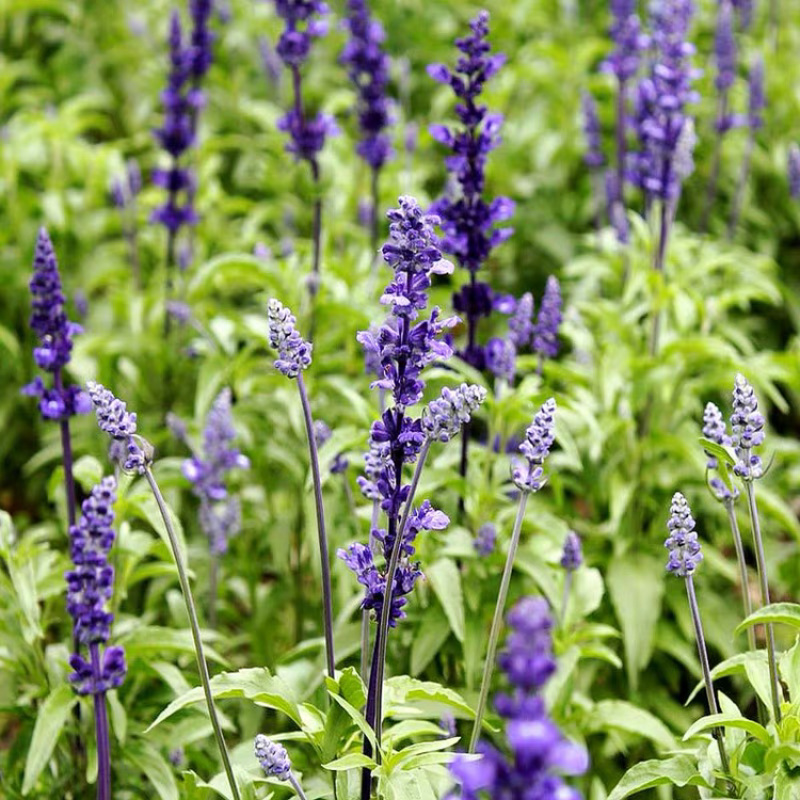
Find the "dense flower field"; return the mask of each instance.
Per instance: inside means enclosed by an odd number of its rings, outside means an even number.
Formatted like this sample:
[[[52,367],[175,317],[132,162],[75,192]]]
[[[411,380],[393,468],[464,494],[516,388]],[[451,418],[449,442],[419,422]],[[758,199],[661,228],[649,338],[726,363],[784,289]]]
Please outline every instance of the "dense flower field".
[[[0,787],[0,798],[303,800],[621,800],[626,797],[800,799],[800,141],[800,17],[793,0],[335,0],[16,0],[0,5],[0,193],[5,223],[0,231]]]

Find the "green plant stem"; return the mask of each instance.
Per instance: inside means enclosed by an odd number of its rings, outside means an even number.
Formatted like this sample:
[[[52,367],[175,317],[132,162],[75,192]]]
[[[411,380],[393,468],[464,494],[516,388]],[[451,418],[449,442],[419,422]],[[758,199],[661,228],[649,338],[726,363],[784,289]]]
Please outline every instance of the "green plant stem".
[[[748,479],[745,483],[754,542],[757,566],[761,589],[762,605],[770,605],[770,596],[765,556],[755,495],[753,481]],[[774,718],[776,724],[780,723],[781,719],[780,698],[780,689],[778,680],[775,651],[774,631],[772,623],[765,623],[765,629]]]
[[[234,800],[240,800],[240,796],[222,731],[218,718],[211,688],[208,668],[204,653],[197,613],[188,578],[179,547],[178,541],[162,494],[149,465],[144,473],[157,504],[168,535],[190,624],[198,669],[205,696],[208,712],[224,768]]]
[[[707,701],[710,714],[719,714],[719,709],[716,699],[707,652],[702,624],[696,597],[692,576],[687,574],[685,581],[688,599],[695,632],[696,641],[706,692]],[[723,731],[721,727],[715,727],[712,732],[717,742],[722,769],[728,777],[731,789],[735,789],[730,776],[730,766],[725,748]]]
[[[527,501],[530,493],[526,491],[522,491],[507,556],[493,618],[479,696],[479,700],[469,745],[468,753],[474,753],[480,734],[482,722],[487,703],[494,666],[498,641],[516,553],[518,548]]]
[[[335,657],[333,635],[332,595],[329,556],[318,454],[310,405],[302,374],[300,372],[296,378],[303,411],[310,457],[310,463],[314,488],[317,525],[320,555],[323,599],[324,629],[327,671],[331,679],[335,678]]]
[[[741,589],[742,593],[744,618],[748,618],[752,613],[752,603],[749,590],[749,580],[748,571],[742,539],[737,520],[732,497],[724,500],[724,505],[729,518],[740,574]],[[749,649],[754,652],[756,651],[755,629],[751,625],[747,631]]]

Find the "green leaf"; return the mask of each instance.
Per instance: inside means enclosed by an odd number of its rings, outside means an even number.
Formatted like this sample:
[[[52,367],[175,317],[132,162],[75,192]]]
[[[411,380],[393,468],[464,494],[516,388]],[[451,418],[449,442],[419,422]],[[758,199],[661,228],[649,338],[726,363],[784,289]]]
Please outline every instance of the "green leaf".
[[[771,744],[771,737],[767,730],[760,724],[747,718],[732,714],[726,714],[722,713],[705,716],[691,725],[684,735],[683,740],[685,741],[705,730],[716,727],[730,727],[744,730],[765,744]]]
[[[707,454],[716,458],[720,461],[726,463],[732,467],[736,465],[736,460],[732,452],[727,448],[711,440],[704,438],[700,438],[699,441]]]
[[[465,635],[465,615],[464,600],[461,582],[461,576],[457,566],[452,560],[443,557],[427,567],[425,571],[434,591],[444,610],[451,628],[457,639],[463,643]]]
[[[436,753],[443,750],[447,750],[451,748],[460,741],[460,737],[456,736],[444,739],[440,738],[433,740],[416,743],[408,746],[399,751],[389,754],[385,760],[386,769],[389,770],[393,769],[397,766],[402,765],[404,769],[409,768],[406,762],[425,754]],[[449,759],[445,759],[442,763],[447,763]],[[451,757],[455,754],[449,754]]]
[[[127,656],[130,661],[138,657],[146,659],[154,654],[162,654],[167,651],[189,654],[195,654],[194,643],[190,630],[186,629],[177,630],[165,627],[147,625],[134,629],[131,633],[121,637],[119,643],[124,644]],[[207,659],[226,665],[228,661],[213,648],[204,641],[202,646]]]
[[[74,692],[68,684],[61,684],[52,691],[38,711],[25,765],[22,794],[26,795],[32,790],[40,774],[49,761],[65,723],[77,700]]]
[[[754,652],[747,652],[737,654],[717,664],[712,668],[711,673],[712,680],[716,680],[720,678],[745,673],[745,665],[749,662],[753,662],[761,665],[767,670],[766,651],[761,650]],[[684,704],[688,706],[700,691],[704,690],[705,684],[703,680],[697,681],[697,683]]]
[[[425,622],[416,633],[412,643],[410,661],[410,674],[415,677],[424,670],[433,659],[449,636],[451,628],[447,618],[438,604],[433,603],[426,611]]]
[[[367,767],[373,770],[377,765],[375,760],[361,753],[350,753],[340,758],[321,765],[325,769],[336,771]]]
[[[596,732],[612,730],[622,731],[648,738],[665,748],[675,747],[675,739],[673,735],[665,725],[651,713],[628,702],[620,700],[604,700],[595,704],[588,716],[588,732]]]
[[[276,270],[272,263],[249,254],[225,254],[208,261],[195,271],[188,288],[188,300],[196,300],[210,294],[215,295],[233,289],[237,292],[261,291],[266,286],[274,285]]]
[[[629,796],[653,787],[664,785],[672,785],[680,787],[690,785],[711,788],[700,774],[695,759],[687,755],[679,755],[665,760],[654,759],[639,763],[628,771],[608,796],[608,800],[621,800]]]
[[[386,701],[387,709],[391,706],[395,707],[408,706],[416,712],[418,716],[439,718],[444,710],[458,711],[461,717],[471,719],[475,717],[475,712],[458,693],[435,682],[425,682],[406,676],[396,676],[386,681]]]
[[[372,745],[375,752],[383,753],[383,748],[378,746],[373,729],[367,722],[363,714],[338,694],[328,693],[340,707],[344,709],[360,730],[365,735]]]
[[[737,626],[735,633],[740,633],[748,628],[758,624],[769,623],[780,623],[800,628],[800,604],[781,602],[772,604],[763,607],[754,612]]]
[[[622,630],[626,667],[633,691],[638,688],[639,673],[646,667],[652,654],[656,626],[661,616],[661,607],[664,588],[663,580],[664,570],[661,562],[642,555],[629,553],[613,560],[609,567],[606,583],[614,609]]]
[[[302,725],[300,711],[287,685],[279,678],[272,675],[267,668],[247,668],[232,673],[224,672],[213,677],[210,682],[213,699],[238,698],[248,699],[257,705],[275,709],[282,712],[298,725]],[[170,703],[147,729],[149,731],[180,710],[204,700],[203,687],[196,687]]]
[[[336,755],[348,731],[353,725],[353,720],[343,707],[337,703],[330,703],[325,720],[325,727],[321,745],[321,757],[323,761],[330,762]],[[354,708],[362,708],[366,701],[366,692],[361,678],[353,667],[347,667],[340,675],[337,681],[327,677],[325,681],[328,691],[343,698]]]
[[[178,790],[173,769],[163,756],[149,744],[141,740],[133,740],[126,745],[125,756],[130,762],[146,775],[161,800],[179,800]]]
[[[73,474],[75,479],[87,493],[93,486],[100,483],[104,474],[104,468],[101,462],[96,458],[92,456],[84,455],[75,462],[73,469]]]

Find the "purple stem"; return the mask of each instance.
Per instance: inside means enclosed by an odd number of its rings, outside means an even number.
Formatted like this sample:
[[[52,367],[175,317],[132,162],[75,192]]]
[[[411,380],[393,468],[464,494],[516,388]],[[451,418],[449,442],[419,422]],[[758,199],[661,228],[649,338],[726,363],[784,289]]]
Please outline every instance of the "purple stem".
[[[330,569],[319,461],[310,405],[304,382],[302,372],[297,375],[297,383],[304,415],[314,490],[320,556],[323,597],[324,631],[326,651],[326,660],[328,675],[333,679],[335,675],[335,660],[333,634],[332,597]]]
[[[111,800],[110,744],[105,691],[94,693],[94,705],[98,767],[97,790],[97,800]],[[94,684],[99,684],[102,678],[102,671],[99,652],[99,645],[96,641],[89,645]]]

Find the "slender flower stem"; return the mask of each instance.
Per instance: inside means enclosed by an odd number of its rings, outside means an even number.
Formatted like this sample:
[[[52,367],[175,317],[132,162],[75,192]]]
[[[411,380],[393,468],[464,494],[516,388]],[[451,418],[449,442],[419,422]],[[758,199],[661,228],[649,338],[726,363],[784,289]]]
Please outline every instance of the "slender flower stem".
[[[718,130],[715,138],[711,170],[707,187],[705,202],[700,223],[700,232],[705,233],[708,228],[709,219],[716,197],[721,165],[723,136],[719,129],[719,123],[723,122],[727,113],[728,99],[728,92],[724,90],[720,93],[716,118],[718,125]]]
[[[724,504],[729,520],[739,567],[744,617],[749,617],[752,613],[752,601],[750,596],[748,571],[742,539],[732,498],[724,499]],[[751,625],[747,631],[749,649],[755,653],[756,647],[755,630]]]
[[[753,482],[749,479],[745,483],[754,542],[758,573],[760,581],[762,600],[762,605],[770,605],[770,597],[766,562]],[[765,628],[769,671],[773,706],[774,720],[776,724],[780,722],[782,717],[780,706],[780,690],[777,672],[775,649],[774,630],[771,623],[766,623]]]
[[[150,467],[146,466],[144,473],[157,504],[166,529],[175,561],[179,580],[187,611],[194,645],[197,664],[209,715],[226,775],[234,800],[240,800],[239,790],[235,779],[220,723],[218,719],[210,684],[209,672],[204,653],[197,613],[190,586],[177,539],[164,499]]]
[[[310,457],[312,477],[314,486],[316,515],[320,555],[323,596],[324,631],[326,651],[326,661],[328,674],[331,678],[335,678],[335,657],[333,635],[332,596],[329,556],[325,520],[318,452],[314,435],[313,420],[309,401],[302,373],[299,373],[296,378],[303,410]]]
[[[313,243],[313,255],[312,266],[314,279],[318,279],[320,271],[321,253],[321,228],[322,212],[321,181],[319,165],[315,158],[309,161],[314,184],[315,198],[313,212],[313,227],[312,231]],[[316,282],[312,286],[314,295],[318,288]]]
[[[96,692],[94,696],[94,704],[98,771],[97,784],[97,800],[111,800],[110,739],[105,692]],[[95,684],[100,682],[102,670],[99,653],[99,646],[97,642],[92,642],[90,648],[91,663]]]
[[[482,679],[478,705],[469,744],[468,753],[474,753],[480,735],[482,722],[486,707],[491,683],[501,625],[511,579],[516,552],[518,548],[529,492],[522,491],[510,543],[492,623]]]
[[[658,245],[654,256],[653,270],[663,276],[668,241],[671,229],[674,204],[665,200],[661,204]],[[660,297],[653,313],[649,352],[652,357],[658,354],[662,313],[660,307]]]
[[[740,216],[743,204],[745,191],[748,181],[755,142],[755,135],[751,127],[748,137],[734,199],[727,231],[728,242],[734,239]]]
[[[702,624],[691,574],[688,574],[685,580],[690,609],[695,631],[696,642],[706,691],[706,695],[710,714],[719,714],[719,709],[716,699],[706,647]],[[713,735],[717,742],[722,769],[726,775],[730,776],[730,767],[726,751],[724,747],[723,730],[719,726],[713,729]],[[733,784],[729,776],[729,783],[733,789]]]
[[[288,775],[288,781],[296,793],[300,800],[308,800],[302,788],[291,770]],[[334,775],[335,778],[335,772]]]

